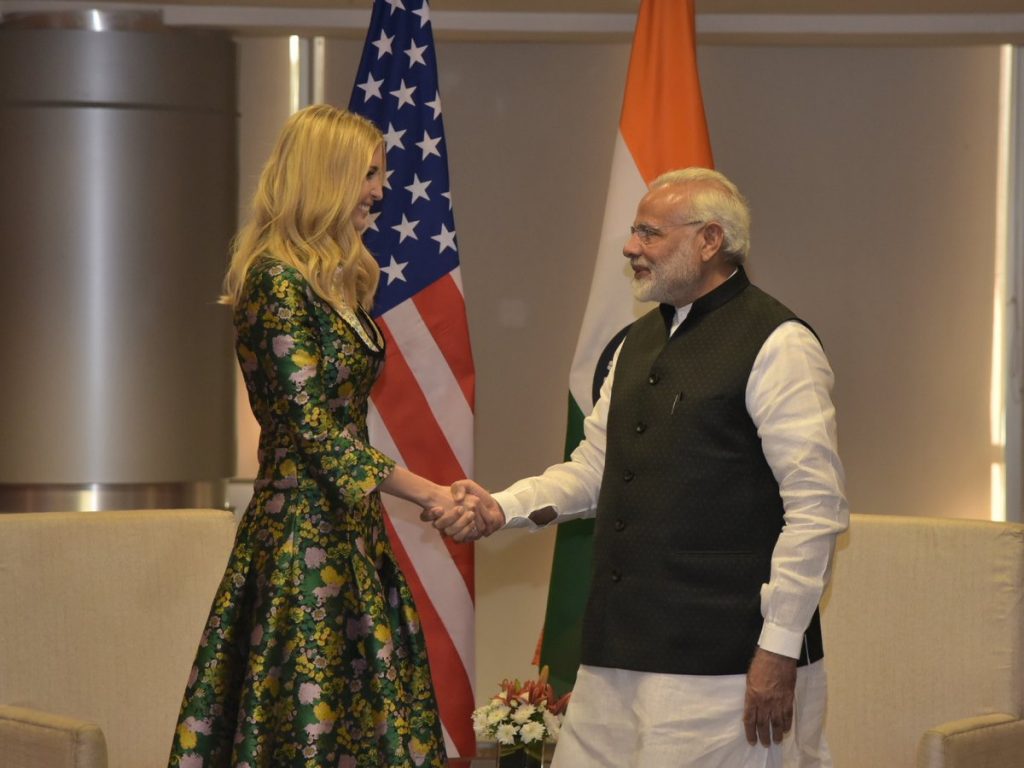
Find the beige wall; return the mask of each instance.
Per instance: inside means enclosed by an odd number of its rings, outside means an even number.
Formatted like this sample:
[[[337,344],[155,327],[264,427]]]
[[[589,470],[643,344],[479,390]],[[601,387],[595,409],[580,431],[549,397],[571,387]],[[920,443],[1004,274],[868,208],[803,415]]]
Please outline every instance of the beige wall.
[[[933,48],[711,48],[700,51],[709,126],[718,166],[747,191],[754,213],[751,272],[755,280],[804,316],[821,335],[836,372],[841,451],[847,469],[849,501],[856,512],[989,518],[989,402],[995,217],[998,51],[995,47]]]
[[[271,151],[279,131],[289,114],[288,39],[280,36],[247,38],[238,43],[239,152],[239,223],[246,221],[250,207],[250,203],[260,171]],[[248,503],[251,482],[258,470],[256,447],[259,436],[259,428],[250,408],[240,370],[236,368],[237,475],[243,482],[233,483],[231,501],[238,512]]]
[[[821,335],[836,371],[841,445],[852,508],[856,511],[987,518],[989,509],[988,399],[990,364],[998,53],[994,47],[918,48],[700,47],[699,60],[716,163],[746,191],[754,210],[752,277],[806,318]],[[440,75],[461,260],[477,373],[477,476],[484,485],[499,487],[560,459],[563,447],[568,370],[584,306],[603,208],[629,45],[612,43],[490,43],[442,41]],[[477,700],[486,699],[503,676],[532,676],[530,662],[541,628],[554,536],[548,531],[537,534],[502,533],[479,545],[477,563]],[[241,39],[242,152],[255,152],[259,141],[245,142],[246,134],[267,132],[268,100],[280,98],[265,79],[273,42]],[[327,100],[347,104],[362,41],[336,40],[328,45]]]

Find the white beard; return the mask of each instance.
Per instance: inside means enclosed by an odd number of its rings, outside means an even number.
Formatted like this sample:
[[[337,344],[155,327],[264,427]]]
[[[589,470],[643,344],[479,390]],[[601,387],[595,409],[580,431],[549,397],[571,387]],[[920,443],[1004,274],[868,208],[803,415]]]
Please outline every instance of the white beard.
[[[702,278],[700,265],[679,252],[673,254],[669,262],[662,262],[656,265],[644,260],[639,263],[649,271],[646,276],[638,278],[635,274],[631,281],[631,287],[635,300],[642,302],[648,301],[679,306],[690,302],[684,298],[691,295]]]
[[[645,278],[640,278],[633,276],[631,280],[631,289],[635,300],[639,302],[658,301],[654,296],[657,287],[655,278],[653,274],[648,274]]]

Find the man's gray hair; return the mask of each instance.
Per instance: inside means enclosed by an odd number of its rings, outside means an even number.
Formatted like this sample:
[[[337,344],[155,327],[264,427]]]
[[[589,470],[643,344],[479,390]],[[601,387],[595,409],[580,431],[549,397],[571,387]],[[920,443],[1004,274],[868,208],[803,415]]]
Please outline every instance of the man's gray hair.
[[[692,219],[704,222],[714,221],[722,227],[724,235],[722,251],[726,261],[737,266],[743,265],[749,251],[750,210],[747,202],[734,183],[718,171],[697,167],[668,171],[655,179],[649,188],[654,189],[667,186],[694,185],[688,215]]]

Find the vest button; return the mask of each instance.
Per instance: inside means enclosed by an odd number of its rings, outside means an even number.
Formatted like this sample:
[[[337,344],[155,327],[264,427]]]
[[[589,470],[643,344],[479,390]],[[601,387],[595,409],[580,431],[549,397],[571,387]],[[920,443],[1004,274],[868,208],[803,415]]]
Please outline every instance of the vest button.
[[[655,385],[659,382],[660,378],[659,374],[655,373],[651,373],[648,378],[648,383],[651,385]]]
[[[610,576],[613,582],[617,582],[621,581],[622,575],[618,569],[611,569]]]
[[[646,430],[647,426],[644,422],[638,422],[636,425],[635,430],[637,434],[641,434]]]
[[[629,482],[634,479],[635,475],[633,471],[628,469],[623,472],[623,479],[625,482]]]
[[[624,530],[626,526],[623,520],[617,519],[614,524],[614,529],[620,532]]]

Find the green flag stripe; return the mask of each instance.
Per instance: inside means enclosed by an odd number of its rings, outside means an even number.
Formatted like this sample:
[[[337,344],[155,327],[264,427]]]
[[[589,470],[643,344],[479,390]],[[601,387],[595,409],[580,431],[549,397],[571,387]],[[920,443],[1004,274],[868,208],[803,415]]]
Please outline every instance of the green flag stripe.
[[[541,650],[541,664],[550,667],[549,681],[560,696],[573,688],[580,659],[583,614],[591,578],[593,518],[558,525]],[[565,455],[566,461],[583,438],[583,412],[570,394],[569,399]]]

